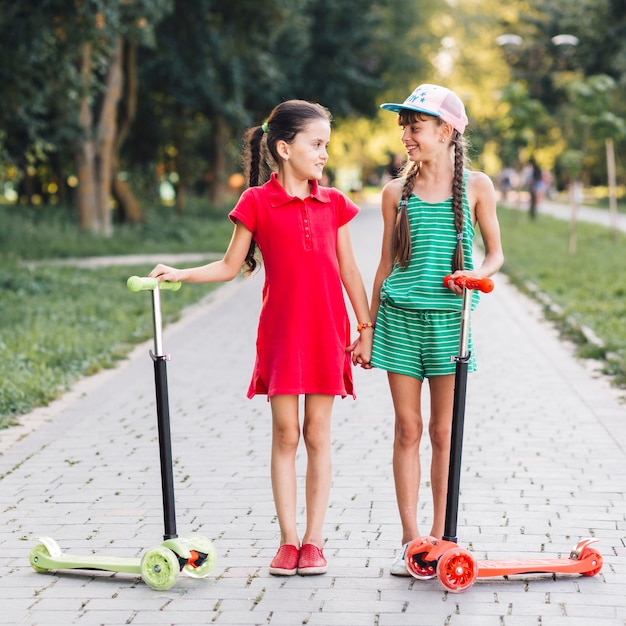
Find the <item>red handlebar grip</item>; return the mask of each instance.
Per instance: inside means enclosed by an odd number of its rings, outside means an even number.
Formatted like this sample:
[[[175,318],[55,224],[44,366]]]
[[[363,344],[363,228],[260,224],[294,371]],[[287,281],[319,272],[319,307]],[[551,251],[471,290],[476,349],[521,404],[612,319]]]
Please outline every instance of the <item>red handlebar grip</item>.
[[[454,280],[455,284],[461,287],[473,290],[478,290],[484,293],[490,293],[494,288],[494,282],[489,278],[476,278],[462,275],[452,279],[451,275],[447,275],[444,279],[444,285],[447,285],[450,280]]]

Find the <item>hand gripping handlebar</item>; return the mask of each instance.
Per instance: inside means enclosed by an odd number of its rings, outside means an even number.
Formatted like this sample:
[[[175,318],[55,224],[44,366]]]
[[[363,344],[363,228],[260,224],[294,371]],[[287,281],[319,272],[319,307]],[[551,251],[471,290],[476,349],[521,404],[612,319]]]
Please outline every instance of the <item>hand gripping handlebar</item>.
[[[170,290],[175,291],[179,290],[181,286],[181,282],[159,282],[157,278],[132,276],[127,281],[127,286],[130,291],[137,292],[144,290],[148,290],[153,291],[158,288],[162,290]]]
[[[447,286],[449,281],[453,280],[456,285],[463,288],[480,291],[484,293],[490,293],[494,288],[494,282],[489,278],[477,278],[461,275],[454,278],[449,274],[443,280],[444,285]]]

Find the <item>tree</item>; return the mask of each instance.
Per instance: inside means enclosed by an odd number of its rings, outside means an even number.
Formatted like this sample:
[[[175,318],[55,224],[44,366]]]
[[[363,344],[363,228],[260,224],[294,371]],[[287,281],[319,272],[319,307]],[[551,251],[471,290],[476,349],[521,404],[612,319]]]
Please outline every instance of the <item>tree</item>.
[[[123,207],[124,217],[138,221],[141,217],[140,209],[128,187],[119,178],[119,153],[134,117],[136,104],[135,55],[137,42],[150,43],[153,26],[169,11],[170,3],[166,0],[155,2],[142,0],[131,3],[126,2],[77,4],[75,13],[68,21],[71,30],[79,28],[80,71],[79,122],[81,137],[77,151],[78,203],[81,226],[109,237],[112,231],[111,197],[114,190]],[[124,104],[121,120],[122,125],[118,127],[118,106],[121,100]]]
[[[574,81],[568,85],[568,92],[574,108],[578,113],[579,124],[582,137],[581,144],[584,156],[585,148],[594,142],[603,142],[605,147],[610,208],[612,227],[611,231],[612,237],[616,237],[617,230],[616,221],[617,206],[616,201],[616,184],[614,140],[624,138],[626,134],[626,120],[613,113],[614,108],[613,101],[616,83],[610,76],[604,75],[589,76],[585,81]]]
[[[610,112],[621,118],[626,117],[626,16],[624,0],[526,0],[512,3],[515,9],[502,24],[503,31],[521,36],[524,42],[521,48],[509,50],[509,58],[514,78],[523,80],[528,86],[531,96],[541,102],[554,121],[552,128],[559,131],[558,137],[552,136],[548,138],[554,147],[554,158],[558,160],[557,150],[581,150],[580,119],[581,111],[571,105],[568,93],[568,85],[585,81],[587,77],[603,74],[615,79],[615,95],[610,102]],[[591,140],[584,150],[584,170],[587,175],[587,182],[599,182],[604,179],[604,145],[595,145]],[[563,34],[573,35],[579,40],[576,46],[563,46],[553,37]],[[626,147],[623,143],[615,147],[621,152],[618,161],[626,157]]]
[[[126,154],[131,161],[148,160],[161,162],[161,171],[170,176],[176,188],[176,205],[178,212],[183,212],[186,190],[196,181],[201,180],[212,200],[218,203],[229,191],[226,178],[237,166],[239,137],[247,126],[261,123],[279,101],[291,98],[314,100],[328,106],[336,117],[375,113],[380,92],[402,79],[403,92],[407,73],[425,63],[410,50],[418,29],[427,14],[393,0],[371,6],[363,0],[345,0],[341,3],[309,0],[266,0],[237,2],[199,0],[193,3],[178,0],[172,18],[162,22],[156,30],[158,45],[154,55],[139,51],[140,85],[147,98],[140,102],[142,126],[134,128]]]
[[[1,0],[0,5],[0,78],[3,84],[0,94],[0,155],[5,170],[10,167],[12,182],[19,186],[21,195],[30,202],[43,193],[42,175],[55,179],[61,187],[65,178],[59,174],[68,167],[68,154],[79,133],[75,115],[74,91],[69,86],[74,84],[76,77],[76,66],[65,62],[71,46],[61,25],[53,2],[41,2],[36,11],[24,4]]]
[[[132,72],[133,45],[149,45],[153,26],[171,9],[171,0],[144,0],[107,2],[96,0],[68,3],[57,0],[41,0],[35,12],[23,3],[0,2],[0,35],[5,43],[0,54],[0,71],[5,87],[0,95],[0,120],[6,134],[2,142],[3,161],[15,163],[25,182],[41,168],[47,168],[47,176],[63,181],[69,171],[75,170],[78,180],[77,197],[81,227],[105,234],[111,233],[111,192],[117,180],[118,152],[133,115]],[[123,122],[118,127],[118,103],[125,102]],[[20,72],[14,72],[14,58],[20,58]]]
[[[139,79],[141,88],[148,96],[140,105],[143,126],[133,130],[127,156],[135,162],[140,154],[154,162],[160,161],[175,172],[176,201],[179,214],[184,208],[186,190],[199,178],[206,182],[213,200],[218,202],[227,189],[226,175],[230,167],[233,141],[245,126],[262,120],[288,81],[281,47],[286,45],[296,68],[306,45],[306,37],[297,37],[306,21],[302,14],[304,2],[300,0],[277,2],[273,0],[230,2],[223,0],[177,0],[172,17],[162,22],[156,30],[157,47],[153,55],[139,51]]]

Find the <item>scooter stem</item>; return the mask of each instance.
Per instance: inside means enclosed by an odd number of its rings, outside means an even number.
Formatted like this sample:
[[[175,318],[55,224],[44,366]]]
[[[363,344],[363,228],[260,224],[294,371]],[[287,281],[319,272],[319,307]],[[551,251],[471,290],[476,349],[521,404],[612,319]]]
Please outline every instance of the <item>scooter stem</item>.
[[[446,511],[443,540],[457,543],[457,530],[462,450],[465,412],[468,364],[471,355],[468,351],[472,293],[470,289],[464,287],[463,292],[459,345],[459,354],[455,357],[451,357],[456,363],[454,397],[449,468],[446,507]]]

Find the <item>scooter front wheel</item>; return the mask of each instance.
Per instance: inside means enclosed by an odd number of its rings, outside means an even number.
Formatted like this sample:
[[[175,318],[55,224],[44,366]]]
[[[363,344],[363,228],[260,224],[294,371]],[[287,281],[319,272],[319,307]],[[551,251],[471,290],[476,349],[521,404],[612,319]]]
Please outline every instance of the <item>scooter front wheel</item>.
[[[440,559],[437,566],[437,575],[439,580],[444,587],[450,591],[455,592],[463,592],[473,585],[478,575],[478,569],[476,561],[470,552],[460,548],[456,548],[444,553]]]
[[[217,561],[217,555],[216,550],[212,542],[202,535],[193,535],[188,538],[187,542],[192,556],[183,567],[182,572],[188,576],[194,578],[206,578],[214,568]]]
[[[153,589],[160,591],[170,589],[175,583],[178,577],[180,570],[180,565],[176,554],[169,549],[162,546],[156,546],[146,551],[142,557],[140,566],[142,578],[147,585]]]

